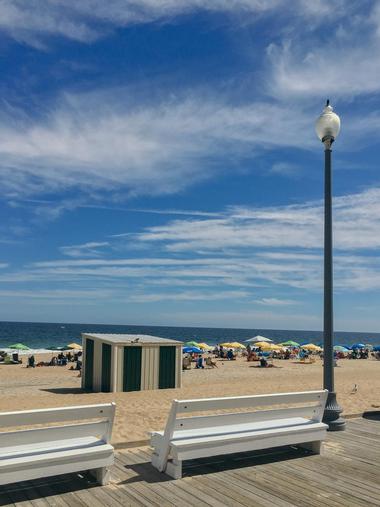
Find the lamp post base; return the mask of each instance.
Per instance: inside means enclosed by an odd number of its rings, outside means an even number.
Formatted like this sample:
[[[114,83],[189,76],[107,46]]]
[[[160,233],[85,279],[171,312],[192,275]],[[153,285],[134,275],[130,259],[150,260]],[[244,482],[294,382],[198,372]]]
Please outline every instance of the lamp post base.
[[[338,403],[336,397],[336,393],[333,391],[328,393],[326,405],[323,417],[323,422],[329,426],[328,431],[344,431],[346,427],[346,422],[344,418],[340,416],[342,409]]]

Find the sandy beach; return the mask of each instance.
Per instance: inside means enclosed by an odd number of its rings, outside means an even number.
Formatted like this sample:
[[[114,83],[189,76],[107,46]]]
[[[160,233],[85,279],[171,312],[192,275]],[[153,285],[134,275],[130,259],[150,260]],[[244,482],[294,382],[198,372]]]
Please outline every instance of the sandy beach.
[[[217,360],[218,368],[199,370],[193,369],[183,372],[183,387],[179,389],[158,390],[123,393],[86,393],[81,390],[78,372],[70,371],[68,367],[44,367],[29,369],[22,365],[0,365],[0,410],[4,411],[86,404],[115,401],[117,405],[117,412],[113,435],[113,442],[120,445],[147,440],[147,431],[163,429],[172,399],[199,398],[213,396],[225,396],[259,394],[317,389],[322,386],[322,363],[318,358],[316,364],[300,364],[293,361],[275,361],[276,368],[263,369],[254,367],[255,363],[249,363],[242,358],[232,362]],[[380,406],[380,361],[370,360],[340,360],[335,371],[335,383],[339,401],[347,415],[357,414]],[[354,383],[358,385],[358,392],[351,394]],[[39,361],[44,356],[35,356]]]

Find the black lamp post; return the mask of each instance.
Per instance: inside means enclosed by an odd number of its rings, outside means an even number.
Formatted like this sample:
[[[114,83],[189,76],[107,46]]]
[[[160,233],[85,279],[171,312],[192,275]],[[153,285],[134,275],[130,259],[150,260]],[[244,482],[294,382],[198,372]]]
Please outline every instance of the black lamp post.
[[[333,112],[333,108],[329,104],[328,99],[326,105],[322,113],[316,122],[316,131],[325,148],[325,210],[324,233],[324,381],[324,388],[329,391],[325,410],[323,420],[329,427],[329,431],[340,431],[345,429],[345,421],[340,415],[342,410],[337,401],[334,386],[334,359],[333,318],[333,258],[332,235],[332,185],[331,162],[332,144],[338,135],[340,128],[340,119],[338,115]]]

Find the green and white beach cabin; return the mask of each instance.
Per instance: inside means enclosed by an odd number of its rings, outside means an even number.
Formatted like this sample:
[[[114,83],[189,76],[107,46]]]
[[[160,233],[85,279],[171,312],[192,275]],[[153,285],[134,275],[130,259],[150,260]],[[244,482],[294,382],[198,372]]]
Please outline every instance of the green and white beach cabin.
[[[182,342],[174,340],[147,335],[119,334],[94,334],[82,333],[83,349],[82,380],[82,388],[93,392],[121,392],[158,389],[176,388],[181,387],[182,365]]]

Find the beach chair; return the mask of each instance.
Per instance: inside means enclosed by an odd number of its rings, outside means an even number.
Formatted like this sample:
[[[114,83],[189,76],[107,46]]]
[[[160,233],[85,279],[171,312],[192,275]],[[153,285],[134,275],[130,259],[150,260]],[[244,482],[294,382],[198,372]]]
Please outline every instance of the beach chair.
[[[325,439],[328,426],[322,421],[328,390],[264,395],[186,400],[174,400],[167,422],[165,430],[151,433],[151,446],[153,447],[152,466],[176,479],[182,478],[182,464],[184,460],[270,448],[289,445],[297,445],[317,453],[321,452],[321,442]],[[216,411],[230,409],[229,413],[187,417],[190,413]],[[269,407],[277,406],[281,407],[268,410],[263,409],[247,412],[246,408]]]
[[[109,480],[109,467],[114,463],[114,450],[110,442],[115,411],[115,403],[68,407],[0,413],[0,428],[10,428],[16,426],[17,430],[0,432],[0,485],[76,472],[90,471],[101,485],[107,484]],[[54,422],[54,426],[45,426]],[[40,427],[29,428],[36,425]]]
[[[182,369],[185,370],[190,369],[191,367],[191,358],[189,357],[184,357],[182,361]]]

